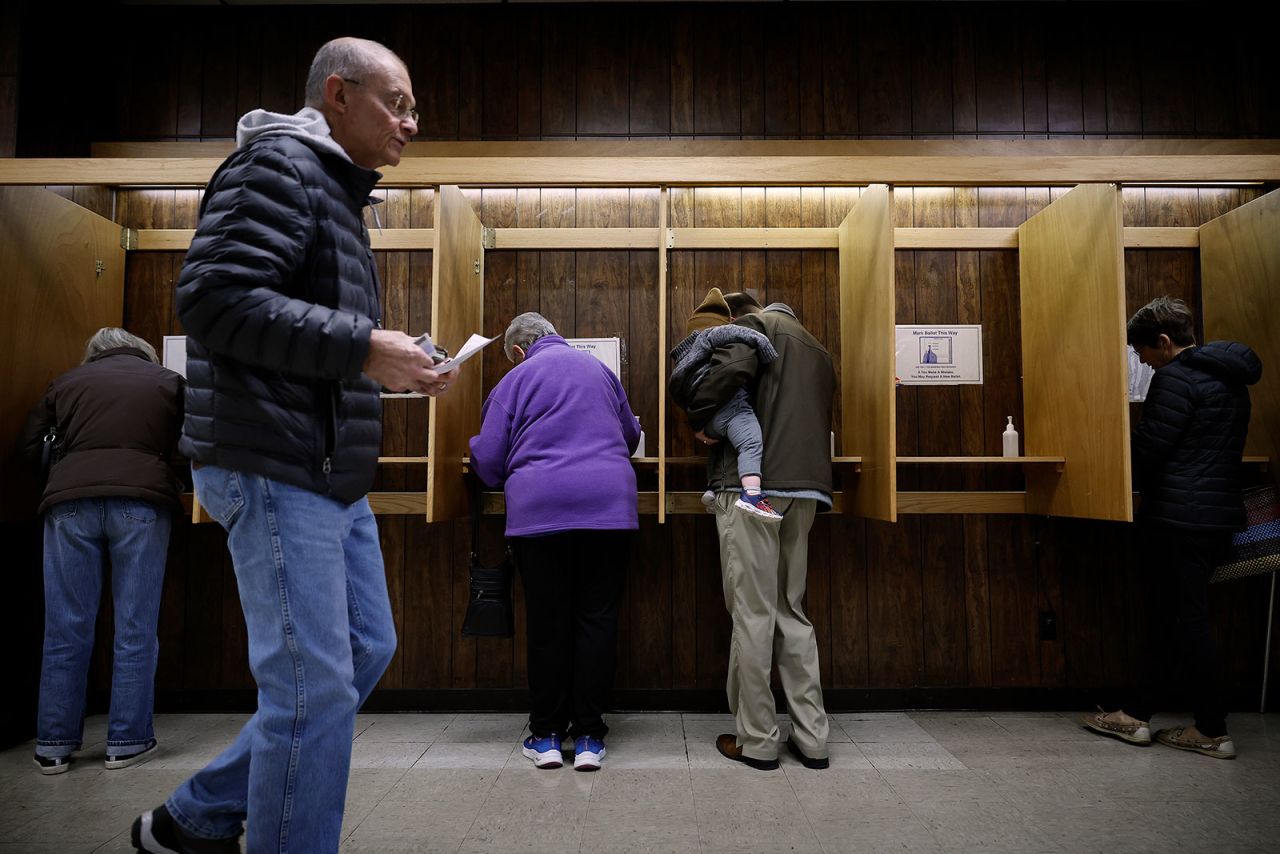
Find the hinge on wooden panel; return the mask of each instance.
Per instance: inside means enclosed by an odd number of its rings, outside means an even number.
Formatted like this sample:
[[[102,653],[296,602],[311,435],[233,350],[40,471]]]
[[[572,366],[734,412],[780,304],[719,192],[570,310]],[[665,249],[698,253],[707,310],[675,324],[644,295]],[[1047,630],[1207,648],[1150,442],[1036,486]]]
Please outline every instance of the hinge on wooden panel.
[[[666,237],[666,248],[671,249],[675,248],[675,230],[668,227]]]
[[[97,277],[101,277],[105,270],[105,263],[101,260],[95,260],[95,274]]]
[[[136,229],[122,227],[120,241],[121,248],[127,251],[138,249],[138,233]]]
[[[475,259],[474,264],[473,270],[476,275],[480,274],[481,270],[481,263],[479,259]]]
[[[496,249],[496,229],[485,226],[482,230],[482,247],[485,249]]]

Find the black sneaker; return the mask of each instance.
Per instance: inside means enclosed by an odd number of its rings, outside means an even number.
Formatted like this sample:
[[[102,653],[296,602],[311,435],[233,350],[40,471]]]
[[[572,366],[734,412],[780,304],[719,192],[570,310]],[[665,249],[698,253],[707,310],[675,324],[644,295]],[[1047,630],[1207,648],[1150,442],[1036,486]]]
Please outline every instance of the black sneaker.
[[[240,854],[239,838],[209,839],[192,835],[175,822],[166,807],[162,805],[143,814],[132,823],[131,840],[135,850],[154,854]]]
[[[34,763],[42,775],[54,775],[63,773],[69,771],[70,767],[70,757],[62,757],[54,758],[44,757],[37,754],[34,757]]]
[[[146,761],[152,757],[158,746],[157,739],[151,739],[139,749],[129,753],[119,754],[108,753],[105,762],[105,769],[110,770],[122,769]]]

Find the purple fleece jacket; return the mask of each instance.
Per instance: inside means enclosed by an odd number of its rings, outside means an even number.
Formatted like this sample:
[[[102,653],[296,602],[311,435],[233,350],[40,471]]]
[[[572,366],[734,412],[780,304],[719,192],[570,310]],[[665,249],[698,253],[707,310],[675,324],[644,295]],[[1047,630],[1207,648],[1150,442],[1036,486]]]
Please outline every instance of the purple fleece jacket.
[[[639,442],[639,428],[618,378],[597,358],[573,348],[558,334],[535,340],[523,361],[503,377],[483,405],[481,433],[470,440],[472,467],[484,483],[493,486],[504,485],[508,536],[532,536],[576,529],[638,529],[636,480],[630,457]]]

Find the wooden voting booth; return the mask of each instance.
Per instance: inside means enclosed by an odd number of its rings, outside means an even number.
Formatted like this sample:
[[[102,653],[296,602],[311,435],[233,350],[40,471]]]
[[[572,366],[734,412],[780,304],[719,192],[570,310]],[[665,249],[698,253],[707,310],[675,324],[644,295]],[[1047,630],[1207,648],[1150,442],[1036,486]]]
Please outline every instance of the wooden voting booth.
[[[0,338],[0,446],[7,456],[14,447],[29,410],[42,398],[49,382],[82,359],[87,338],[103,326],[121,326],[125,272],[125,250],[121,244],[118,224],[41,188],[0,186],[0,261],[4,282],[0,292],[0,311],[6,330]],[[39,501],[34,475],[21,465],[5,466],[4,490],[0,491],[0,520],[6,521],[30,514]]]
[[[703,458],[671,456],[665,389],[672,310],[668,292],[669,259],[681,251],[717,249],[834,249],[837,255],[841,388],[836,464],[844,486],[836,501],[839,513],[892,522],[902,513],[1026,513],[1114,520],[1132,519],[1126,362],[1124,249],[1134,247],[1201,247],[1205,333],[1248,341],[1270,365],[1280,362],[1276,281],[1280,260],[1280,196],[1274,192],[1197,228],[1124,228],[1118,180],[1280,180],[1280,155],[1120,158],[1103,167],[1090,158],[856,157],[799,156],[642,157],[609,152],[592,156],[546,155],[548,143],[530,143],[528,158],[510,154],[521,146],[499,144],[500,153],[468,157],[484,145],[455,147],[448,156],[407,156],[385,179],[386,185],[434,188],[433,226],[373,231],[374,249],[431,250],[433,339],[454,347],[483,327],[485,250],[627,249],[653,251],[657,269],[656,360],[643,368],[658,390],[659,425],[645,425],[654,453],[637,464],[656,467],[656,489],[639,495],[641,513],[702,513],[697,492],[667,489],[672,466],[694,471]],[[936,457],[898,455],[895,413],[895,249],[1017,249],[1020,284],[1024,456],[1009,458],[967,455]],[[5,292],[7,315],[25,326],[41,316],[43,349],[5,350],[6,436],[49,378],[75,362],[70,355],[94,329],[119,319],[123,248],[103,262],[115,285],[57,272],[73,262],[66,237],[40,243],[29,235],[70,235],[62,226],[79,217],[81,231],[109,236],[71,240],[91,256],[104,241],[139,252],[185,249],[193,232],[168,229],[125,231],[40,188],[0,189],[8,220],[20,209],[56,211],[21,233],[6,226],[3,258],[19,258],[34,278]],[[426,457],[383,457],[386,464],[426,465],[422,491],[373,493],[370,503],[378,514],[424,514],[430,523],[460,518],[470,512],[464,481],[468,438],[479,430],[483,372],[468,365],[449,396],[411,402],[428,408]],[[856,196],[838,228],[670,228],[668,186],[823,185],[823,178]],[[487,228],[459,184],[494,186],[658,187],[657,227]],[[878,173],[910,185],[1060,183],[1072,173],[1091,182],[1052,190],[1052,202],[1017,227],[894,227],[894,185],[864,180]],[[127,157],[0,162],[0,184],[202,185],[219,162],[218,157],[179,157],[178,152],[209,153],[206,144],[157,144],[112,150]],[[1025,490],[898,491],[898,471],[901,466],[1014,466],[1025,472]],[[1280,396],[1273,376],[1255,391],[1251,459],[1275,459],[1280,428]],[[490,495],[485,510],[501,511],[501,495]]]

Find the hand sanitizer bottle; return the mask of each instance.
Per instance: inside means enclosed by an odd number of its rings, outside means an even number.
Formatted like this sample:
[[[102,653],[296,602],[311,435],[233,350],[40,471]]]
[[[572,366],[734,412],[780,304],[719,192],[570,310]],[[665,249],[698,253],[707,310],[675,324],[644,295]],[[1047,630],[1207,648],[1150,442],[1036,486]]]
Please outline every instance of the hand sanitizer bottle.
[[[1013,425],[1013,416],[1007,416],[1007,425],[1002,435],[1003,445],[1003,457],[1019,457],[1019,435]]]

